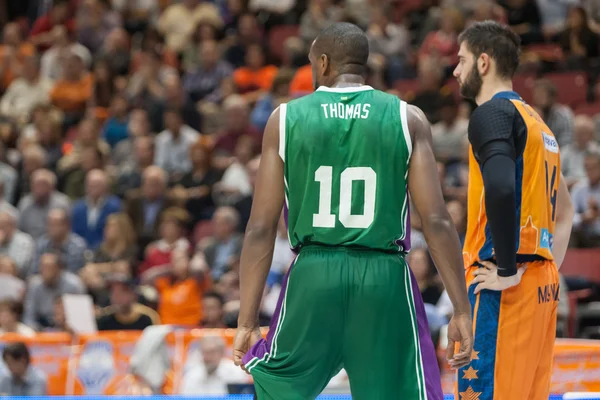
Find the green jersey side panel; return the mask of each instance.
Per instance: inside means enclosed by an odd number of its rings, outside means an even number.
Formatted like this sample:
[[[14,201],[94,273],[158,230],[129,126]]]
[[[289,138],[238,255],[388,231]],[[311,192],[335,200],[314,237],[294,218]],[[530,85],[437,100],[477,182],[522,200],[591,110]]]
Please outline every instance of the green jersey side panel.
[[[366,86],[351,88],[321,88],[313,94],[290,102],[280,107],[280,153],[285,165],[286,200],[288,208],[288,225],[290,242],[293,247],[312,244],[359,247],[388,251],[408,251],[409,245],[407,178],[408,166],[412,147],[406,119],[406,103],[393,96]]]

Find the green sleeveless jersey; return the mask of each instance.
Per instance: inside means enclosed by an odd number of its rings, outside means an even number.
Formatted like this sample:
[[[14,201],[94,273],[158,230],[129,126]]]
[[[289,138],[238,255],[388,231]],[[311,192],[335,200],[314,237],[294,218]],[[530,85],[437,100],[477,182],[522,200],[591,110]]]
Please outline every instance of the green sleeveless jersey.
[[[313,244],[319,245],[360,247],[384,251],[406,252],[410,249],[409,204],[407,189],[407,175],[412,146],[407,123],[407,104],[396,97],[366,86],[347,88],[320,88],[314,93],[280,106],[280,136],[279,153],[285,164],[285,184],[289,238],[292,248]]]

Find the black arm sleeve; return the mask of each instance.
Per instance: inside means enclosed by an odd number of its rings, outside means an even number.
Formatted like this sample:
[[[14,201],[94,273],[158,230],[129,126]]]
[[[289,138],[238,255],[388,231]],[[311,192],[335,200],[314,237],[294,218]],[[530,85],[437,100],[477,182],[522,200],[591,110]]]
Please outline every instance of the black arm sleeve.
[[[515,118],[520,118],[514,106],[508,101],[504,99],[494,99],[477,108],[473,114],[469,126],[469,139],[473,147],[473,151],[481,169],[485,191],[485,204],[488,223],[494,247],[499,276],[507,277],[516,274],[517,230],[518,226],[516,196],[516,181],[515,177],[517,152],[515,141]]]

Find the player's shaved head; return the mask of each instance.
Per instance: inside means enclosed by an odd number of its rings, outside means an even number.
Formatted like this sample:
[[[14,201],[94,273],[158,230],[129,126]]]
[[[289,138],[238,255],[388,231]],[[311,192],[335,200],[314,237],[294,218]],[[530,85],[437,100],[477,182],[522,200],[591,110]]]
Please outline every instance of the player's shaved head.
[[[364,77],[367,71],[367,63],[369,55],[369,46],[367,37],[363,30],[354,24],[342,22],[331,25],[322,31],[313,42],[309,56],[313,70],[313,83],[315,88],[321,85],[330,86],[338,76],[345,74],[356,75]]]

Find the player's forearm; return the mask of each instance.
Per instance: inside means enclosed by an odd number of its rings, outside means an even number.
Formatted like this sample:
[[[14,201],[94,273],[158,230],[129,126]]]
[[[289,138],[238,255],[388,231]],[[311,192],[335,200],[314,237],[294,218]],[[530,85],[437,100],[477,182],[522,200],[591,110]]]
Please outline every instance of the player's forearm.
[[[453,304],[455,313],[470,313],[470,306],[467,294],[464,268],[460,242],[456,229],[449,215],[445,211],[438,217],[423,218],[423,233],[428,244],[430,253],[443,281],[445,287],[449,297]]]
[[[266,281],[272,261],[274,245],[277,231],[276,226],[268,227],[253,226],[249,225],[244,242],[240,264],[240,310],[238,320],[238,326],[252,328],[258,326],[258,318],[261,302]]]
[[[506,277],[515,275],[517,271],[516,264],[517,219],[515,171],[515,162],[508,157],[499,155],[488,159],[483,168],[482,173],[485,189],[485,204],[488,223],[491,234],[499,276]]]
[[[552,251],[554,259],[559,269],[565,257],[569,242],[574,220],[575,212],[568,189],[566,182],[562,175],[558,191],[557,206],[556,225],[555,225]]]

